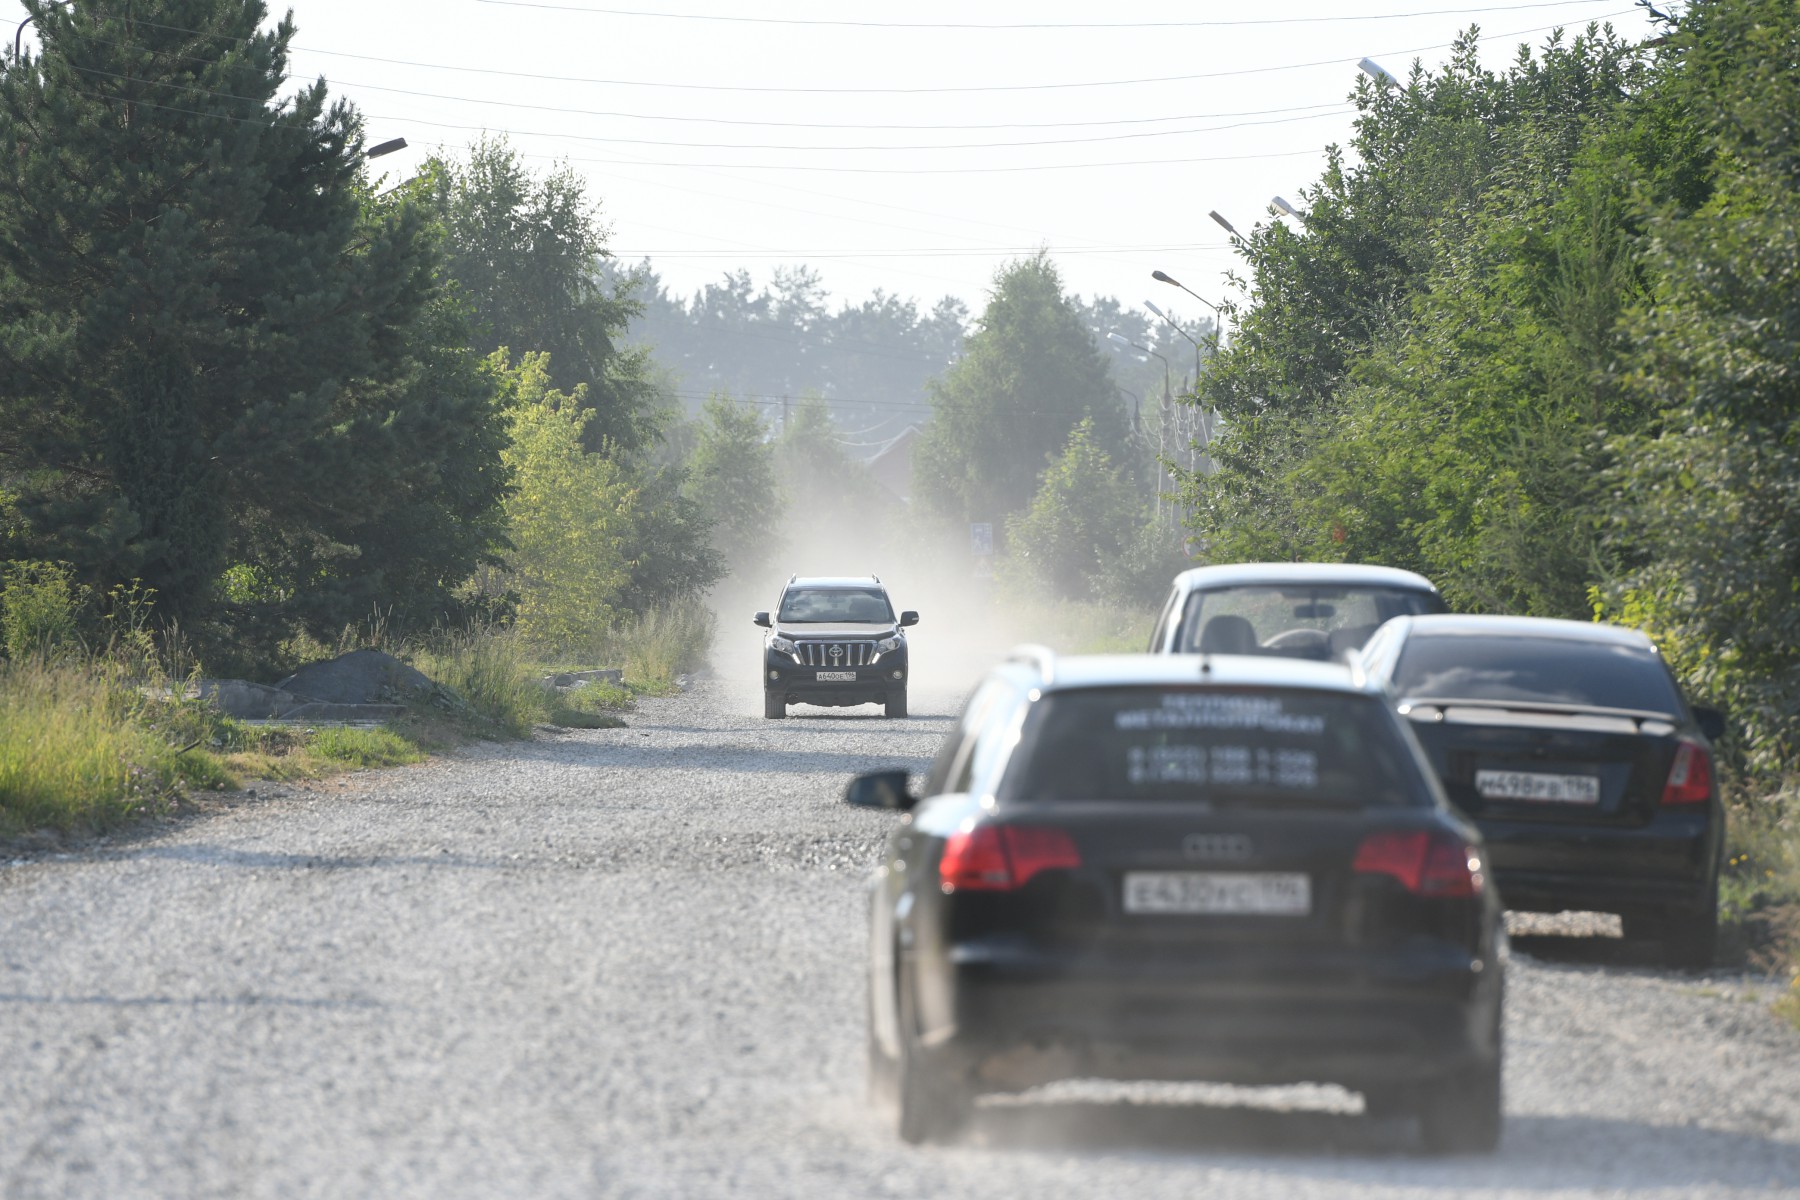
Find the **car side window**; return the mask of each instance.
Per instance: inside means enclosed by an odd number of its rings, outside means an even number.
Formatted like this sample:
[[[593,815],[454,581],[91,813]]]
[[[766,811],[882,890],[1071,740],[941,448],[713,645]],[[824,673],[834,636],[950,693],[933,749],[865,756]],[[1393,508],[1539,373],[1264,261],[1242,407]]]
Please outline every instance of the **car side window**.
[[[983,794],[993,792],[1006,762],[1015,746],[1027,708],[1018,692],[1010,689],[994,706],[986,723],[976,735],[972,749],[969,754],[966,774],[957,791]]]
[[[946,735],[925,781],[925,796],[936,795],[959,790],[951,781],[960,779],[966,782],[973,741],[1000,698],[1010,691],[1009,685],[998,679],[988,679],[978,686],[964,707],[955,727]]]
[[[1148,647],[1148,653],[1161,653],[1165,648],[1172,615],[1176,612],[1181,594],[1179,587],[1172,590],[1162,610],[1150,639]]]

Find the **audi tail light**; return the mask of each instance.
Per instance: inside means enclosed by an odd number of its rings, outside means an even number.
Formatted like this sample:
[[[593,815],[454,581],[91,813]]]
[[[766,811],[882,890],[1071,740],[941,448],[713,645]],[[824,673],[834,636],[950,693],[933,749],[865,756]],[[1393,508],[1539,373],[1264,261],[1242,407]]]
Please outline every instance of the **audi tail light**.
[[[1399,881],[1406,890],[1418,895],[1442,898],[1466,898],[1479,894],[1483,881],[1483,867],[1478,849],[1443,831],[1380,832],[1363,838],[1354,860],[1353,870],[1360,874],[1387,875]]]
[[[1010,891],[1021,887],[1042,871],[1080,867],[1080,853],[1069,835],[1060,829],[1032,826],[975,824],[955,831],[946,841],[939,863],[940,884],[945,894],[960,891]]]

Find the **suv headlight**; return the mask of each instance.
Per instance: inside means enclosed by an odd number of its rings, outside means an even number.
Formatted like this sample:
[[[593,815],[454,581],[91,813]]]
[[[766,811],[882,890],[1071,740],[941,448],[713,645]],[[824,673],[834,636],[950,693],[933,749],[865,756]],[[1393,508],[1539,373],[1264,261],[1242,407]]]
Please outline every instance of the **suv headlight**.
[[[902,643],[901,637],[897,634],[876,642],[875,648],[878,653],[884,654],[898,649]]]
[[[797,646],[792,640],[777,635],[769,638],[768,645],[770,649],[786,654],[798,661]]]

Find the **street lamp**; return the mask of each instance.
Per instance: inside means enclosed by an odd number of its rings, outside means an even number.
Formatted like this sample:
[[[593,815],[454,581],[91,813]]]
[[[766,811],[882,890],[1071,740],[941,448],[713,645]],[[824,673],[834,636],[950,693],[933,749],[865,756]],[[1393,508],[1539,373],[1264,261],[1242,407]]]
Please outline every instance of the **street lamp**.
[[[14,60],[18,60],[21,54],[22,44],[22,35],[24,28],[36,19],[35,15],[28,15],[19,25],[15,35]],[[73,0],[51,0],[52,7],[65,7],[73,2]]]
[[[1232,224],[1216,210],[1211,210],[1208,214],[1210,218],[1227,231],[1232,237],[1237,238],[1242,237]]]
[[[1280,195],[1276,195],[1270,200],[1271,206],[1283,213],[1300,221],[1304,224],[1305,218],[1293,205]]]
[[[407,148],[408,144],[404,137],[398,137],[368,148],[364,152],[365,158],[372,159],[384,156]]]
[[[1358,62],[1358,68],[1378,84],[1383,87],[1395,86],[1399,84],[1399,79],[1370,58],[1365,57]]]
[[[1215,327],[1213,336],[1214,352],[1217,353],[1223,324],[1222,314],[1218,306],[1207,300],[1168,274],[1160,270],[1153,270],[1152,279],[1177,287],[1213,311],[1215,316]]]
[[[1158,359],[1163,363],[1165,370],[1165,403],[1169,402],[1172,392],[1170,381],[1170,370],[1168,360],[1159,353],[1147,347],[1138,344],[1116,331],[1111,331],[1106,335],[1108,340],[1120,346],[1129,348]]]
[[[1193,345],[1195,353],[1195,386],[1197,391],[1201,365],[1201,344],[1178,325],[1173,319],[1152,301],[1146,300],[1145,305],[1148,310],[1168,324],[1182,337],[1187,340]]]

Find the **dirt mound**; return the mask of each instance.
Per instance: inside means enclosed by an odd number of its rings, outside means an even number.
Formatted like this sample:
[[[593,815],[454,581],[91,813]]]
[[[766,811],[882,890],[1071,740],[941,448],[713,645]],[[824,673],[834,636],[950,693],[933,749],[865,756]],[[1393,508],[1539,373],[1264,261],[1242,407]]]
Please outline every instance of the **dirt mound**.
[[[376,650],[358,650],[328,661],[309,664],[278,684],[281,689],[295,695],[335,704],[371,704],[403,700],[411,693],[435,693],[436,686],[427,676],[390,655]]]

